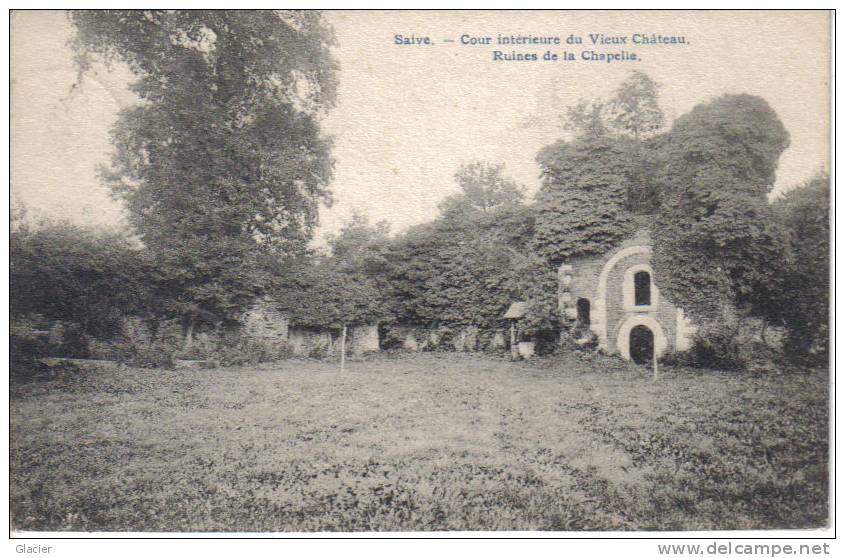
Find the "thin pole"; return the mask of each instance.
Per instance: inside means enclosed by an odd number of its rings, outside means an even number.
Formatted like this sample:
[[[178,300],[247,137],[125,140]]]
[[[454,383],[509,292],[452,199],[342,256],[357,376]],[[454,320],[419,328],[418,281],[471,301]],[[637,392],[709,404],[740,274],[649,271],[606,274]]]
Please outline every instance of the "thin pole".
[[[341,346],[341,372],[343,373],[345,370],[345,351],[347,331],[347,327],[345,324],[342,329]]]
[[[511,343],[511,352],[512,358],[516,358],[517,354],[517,349],[515,343],[516,336],[515,333],[515,321],[511,319],[511,333],[510,337]]]
[[[656,381],[658,380],[658,364],[656,348],[655,346],[653,349],[653,380]]]

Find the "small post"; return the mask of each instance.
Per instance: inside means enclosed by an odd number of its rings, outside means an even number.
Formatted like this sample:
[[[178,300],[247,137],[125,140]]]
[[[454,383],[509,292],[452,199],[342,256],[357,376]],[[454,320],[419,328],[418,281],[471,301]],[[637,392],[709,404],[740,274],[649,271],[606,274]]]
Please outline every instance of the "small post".
[[[653,349],[653,381],[657,381],[658,379],[658,364],[657,353],[656,349],[657,348]]]
[[[515,320],[512,319],[511,322],[510,340],[512,360],[516,358],[518,354],[518,351],[515,343],[516,338],[515,325]]]
[[[342,331],[341,342],[341,372],[343,373],[345,370],[345,358],[347,329],[347,325],[343,325]]]

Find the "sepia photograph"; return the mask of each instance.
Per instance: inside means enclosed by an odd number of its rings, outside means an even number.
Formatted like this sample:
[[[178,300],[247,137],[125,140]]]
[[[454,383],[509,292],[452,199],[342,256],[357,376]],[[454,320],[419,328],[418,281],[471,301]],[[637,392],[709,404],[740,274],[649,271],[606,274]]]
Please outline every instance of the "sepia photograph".
[[[356,534],[522,536],[747,532],[826,537],[833,530],[831,169],[832,11],[260,10],[97,10],[11,10],[9,14],[9,537]]]

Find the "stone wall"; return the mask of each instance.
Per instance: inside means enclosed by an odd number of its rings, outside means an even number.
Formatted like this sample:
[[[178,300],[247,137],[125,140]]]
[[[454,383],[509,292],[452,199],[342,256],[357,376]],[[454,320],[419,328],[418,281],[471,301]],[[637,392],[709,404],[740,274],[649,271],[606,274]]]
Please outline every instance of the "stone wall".
[[[271,344],[279,341],[288,339],[290,325],[286,316],[276,309],[270,300],[265,299],[256,302],[247,312],[243,318],[243,334],[252,339]]]
[[[360,356],[369,352],[376,352],[380,350],[380,343],[378,325],[367,325],[353,328],[348,333],[350,348],[353,355]]]
[[[461,352],[502,351],[506,350],[508,333],[506,329],[485,330],[474,326],[470,326],[459,328],[431,328],[409,325],[392,325],[388,335],[393,342],[391,348],[401,348],[410,352],[441,350]]]
[[[245,315],[243,319],[242,335],[270,346],[286,344],[296,356],[323,355],[340,351],[340,330],[301,327],[290,323],[289,319],[273,305],[272,300],[263,299],[256,302]],[[347,353],[358,355],[379,350],[379,334],[377,324],[347,328]]]

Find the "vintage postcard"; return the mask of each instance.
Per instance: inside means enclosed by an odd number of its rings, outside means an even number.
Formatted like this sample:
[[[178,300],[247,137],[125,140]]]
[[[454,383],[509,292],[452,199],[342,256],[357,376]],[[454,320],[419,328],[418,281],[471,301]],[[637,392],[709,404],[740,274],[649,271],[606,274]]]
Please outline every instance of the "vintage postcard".
[[[825,538],[832,533],[831,346],[831,13],[826,11],[536,11],[19,10],[10,12],[10,373],[9,500],[11,537],[144,536],[347,534],[563,536],[587,532],[690,536],[705,532]],[[17,552],[44,552],[35,540]]]

